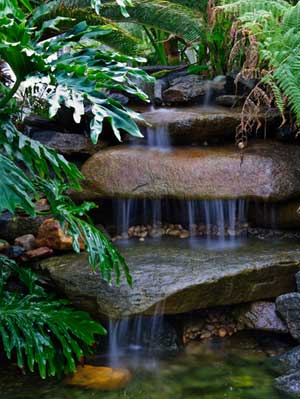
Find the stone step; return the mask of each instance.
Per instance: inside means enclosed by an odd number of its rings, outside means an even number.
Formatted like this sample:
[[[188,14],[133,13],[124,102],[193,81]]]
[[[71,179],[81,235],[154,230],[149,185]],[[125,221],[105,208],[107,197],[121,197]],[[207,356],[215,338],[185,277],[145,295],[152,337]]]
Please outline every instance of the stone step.
[[[206,141],[209,143],[214,143],[219,140],[223,141],[229,138],[233,143],[236,132],[236,129],[239,125],[241,121],[241,108],[228,108],[220,106],[214,106],[204,107],[196,106],[187,106],[180,108],[168,107],[156,109],[152,111],[144,112],[141,115],[144,121],[138,121],[144,135],[147,136],[147,125],[153,129],[163,127],[168,133],[172,144],[176,145],[193,144],[191,143],[200,144]],[[260,119],[263,129],[265,128],[270,131],[274,130],[275,123],[278,122],[278,113],[274,112],[268,112],[268,114],[262,114]],[[141,142],[142,140],[127,136],[127,140],[131,142]]]
[[[119,287],[105,282],[98,276],[92,273],[86,255],[66,255],[42,260],[35,264],[35,268],[43,277],[48,276],[55,287],[70,299],[75,306],[86,309],[100,317],[120,319],[140,314],[153,315],[158,304],[165,314],[178,314],[206,308],[274,298],[295,289],[295,273],[300,270],[300,248],[298,243],[250,240],[240,247],[223,249],[206,246],[207,242],[203,240],[191,246],[189,242],[174,239],[160,241],[150,240],[143,243],[137,242],[126,247],[119,247],[126,260],[133,277],[133,288],[129,287],[123,278]]]
[[[170,151],[160,151],[142,147],[119,146],[108,148],[92,156],[83,166],[82,171],[85,177],[84,187],[85,191],[81,194],[81,198],[90,199],[101,198],[170,198],[203,200],[208,199],[233,199],[238,198],[253,199],[265,201],[282,201],[300,196],[300,147],[261,140],[250,144],[242,154],[235,146],[200,148],[177,148]]]

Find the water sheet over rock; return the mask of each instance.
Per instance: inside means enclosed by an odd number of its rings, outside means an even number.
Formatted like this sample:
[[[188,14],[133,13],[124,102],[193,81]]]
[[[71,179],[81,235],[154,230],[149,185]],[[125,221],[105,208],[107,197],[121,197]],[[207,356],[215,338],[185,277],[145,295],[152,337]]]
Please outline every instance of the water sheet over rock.
[[[104,150],[91,157],[83,166],[82,171],[85,177],[84,187],[87,199],[96,197],[127,198],[164,198],[168,197],[182,199],[224,199],[247,198],[268,201],[281,201],[300,196],[300,147],[272,142],[260,141],[251,145],[242,153],[234,146],[219,148],[179,148],[166,152],[136,147],[119,146]]]
[[[246,302],[275,297],[293,290],[295,283],[294,274],[300,270],[300,246],[296,243],[280,243],[257,241],[250,241],[244,246],[222,250],[209,248],[204,245],[193,245],[187,241],[182,241],[175,239],[132,244],[120,249],[127,261],[133,277],[133,288],[129,287],[124,279],[119,287],[107,284],[91,271],[86,255],[67,255],[40,261],[34,266],[44,277],[48,276],[57,289],[64,293],[76,306],[87,309],[99,316],[118,319],[140,314],[153,315],[158,303],[163,303],[164,314],[177,314],[205,308]]]
[[[229,138],[233,143],[236,132],[236,129],[241,122],[241,108],[231,108],[219,106],[208,106],[200,107],[198,105],[179,108],[160,108],[142,113],[143,120],[138,122],[145,136],[147,136],[145,125],[149,126],[154,129],[164,126],[168,131],[172,144],[179,145],[184,145],[194,143],[202,143],[207,140],[209,142],[214,142],[219,139],[222,141]],[[271,131],[278,121],[278,114],[275,112],[267,114],[262,114],[260,119],[263,127],[267,127]],[[136,142],[141,141],[139,138]]]

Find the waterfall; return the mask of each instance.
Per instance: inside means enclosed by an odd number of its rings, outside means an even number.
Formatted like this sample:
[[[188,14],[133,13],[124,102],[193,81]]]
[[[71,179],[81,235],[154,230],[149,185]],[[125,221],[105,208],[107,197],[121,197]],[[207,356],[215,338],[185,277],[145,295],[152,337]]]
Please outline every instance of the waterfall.
[[[146,133],[147,141],[147,145],[148,147],[166,151],[170,150],[171,146],[169,132],[167,128],[167,127],[162,125],[157,127],[153,128],[148,127]]]
[[[142,237],[150,235],[151,237],[155,236],[154,230],[161,230],[162,234],[157,233],[156,237],[162,236],[169,225],[179,225],[186,229],[191,237],[204,237],[211,239],[222,241],[229,239],[234,240],[236,236],[240,235],[242,226],[246,223],[247,203],[245,200],[207,200],[201,201],[197,200],[183,201],[163,199],[151,200],[126,199],[116,201],[115,209],[117,232],[124,238],[129,238],[127,236],[131,226],[140,226]]]
[[[209,107],[211,105],[212,101],[213,89],[212,91],[211,85],[209,80],[206,85],[205,95],[203,101],[203,106],[205,107]]]
[[[159,341],[159,337],[163,330],[164,312],[164,303],[160,303],[156,305],[153,317],[138,316],[132,319],[112,320],[109,321],[109,363],[111,367],[120,367],[124,361],[127,362],[126,357],[130,356],[131,366],[137,366],[141,363],[145,364],[145,356],[149,359],[153,360],[158,355],[157,350],[157,341]]]

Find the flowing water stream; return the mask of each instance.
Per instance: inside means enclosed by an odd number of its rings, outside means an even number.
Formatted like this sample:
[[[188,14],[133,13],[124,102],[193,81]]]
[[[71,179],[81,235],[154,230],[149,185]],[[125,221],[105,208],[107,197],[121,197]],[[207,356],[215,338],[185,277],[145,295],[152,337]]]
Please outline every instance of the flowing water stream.
[[[128,369],[133,376],[132,380],[126,388],[110,392],[68,386],[65,382],[52,379],[43,382],[37,375],[23,375],[13,366],[8,366],[0,361],[0,399],[122,399],[287,399],[287,395],[279,392],[274,388],[273,382],[276,375],[266,361],[267,356],[276,349],[279,353],[287,350],[287,344],[278,336],[273,343],[274,337],[238,335],[224,340],[214,339],[206,343],[195,343],[177,352],[162,353],[160,342],[164,325],[164,303],[158,303],[153,317],[138,316],[132,319],[110,320],[108,326],[109,334],[107,351],[88,360],[93,365]],[[151,200],[115,199],[113,202],[114,216],[117,233],[126,235],[130,227],[138,224],[158,228],[167,223],[180,223],[189,233],[190,244],[202,247],[205,240],[205,249],[227,249],[240,244],[242,240],[237,237],[242,226],[247,222],[247,200],[207,200],[203,201],[193,200],[185,201],[162,199]],[[171,151],[171,143],[168,130],[164,125],[153,128],[147,128],[146,136],[148,151]],[[204,102],[205,107],[210,105],[212,93],[208,90]],[[178,349],[178,343],[171,342]],[[166,109],[160,112],[170,112]]]

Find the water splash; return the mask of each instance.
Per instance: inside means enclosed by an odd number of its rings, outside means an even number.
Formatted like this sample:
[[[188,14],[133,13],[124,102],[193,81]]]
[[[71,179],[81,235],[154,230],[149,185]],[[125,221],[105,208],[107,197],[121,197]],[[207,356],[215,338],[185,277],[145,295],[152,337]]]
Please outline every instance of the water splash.
[[[151,128],[147,128],[146,134],[147,140],[147,145],[148,147],[164,151],[169,151],[171,148],[170,137],[168,129],[166,126],[158,126],[160,127]]]
[[[210,81],[208,81],[206,85],[205,95],[203,101],[203,106],[205,107],[209,107],[212,103],[213,91],[211,87]]]
[[[116,222],[117,230],[118,234],[127,233],[129,227],[137,225],[159,227],[166,223],[181,224],[189,231],[191,237],[199,236],[221,241],[224,241],[229,239],[233,241],[239,234],[240,226],[246,223],[247,206],[247,202],[243,200],[208,200],[202,201],[194,200],[188,201],[162,200],[147,200],[128,199],[124,200],[118,200],[115,213],[117,215]]]
[[[160,336],[164,330],[164,302],[163,302],[156,305],[153,317],[138,316],[132,319],[114,320],[109,320],[109,363],[111,367],[119,367],[124,365],[123,362],[127,363],[129,358],[132,367],[137,367],[141,364],[154,367],[156,357],[160,356],[157,346]],[[145,362],[145,357],[147,358],[147,362]]]

